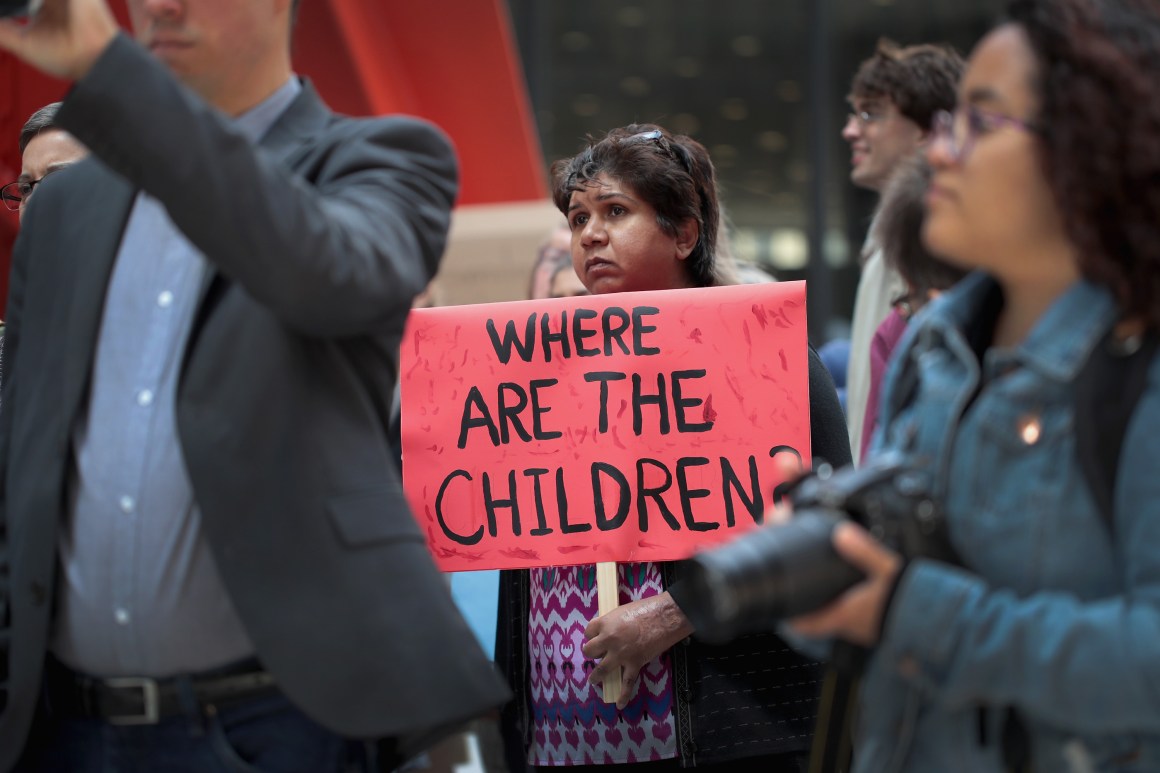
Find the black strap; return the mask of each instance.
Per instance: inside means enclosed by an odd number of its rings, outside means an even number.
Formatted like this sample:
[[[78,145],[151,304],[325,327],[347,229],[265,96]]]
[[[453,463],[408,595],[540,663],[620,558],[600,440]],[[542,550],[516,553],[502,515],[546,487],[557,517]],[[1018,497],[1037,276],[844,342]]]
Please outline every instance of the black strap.
[[[847,773],[852,769],[853,720],[857,707],[860,679],[855,675],[832,666],[826,669],[812,744],[808,772],[813,773]]]
[[[1158,337],[1153,333],[1121,339],[1110,333],[1095,349],[1078,375],[1075,384],[1074,422],[1078,462],[1102,516],[1110,532],[1114,530],[1114,510],[1115,486],[1119,459],[1125,435],[1133,413],[1146,387],[1149,367],[1157,350]]]
[[[1011,773],[1029,773],[1032,769],[1031,742],[1030,735],[1025,722],[1016,710],[1009,705],[1004,711],[1000,742],[1003,757],[1007,770]]]

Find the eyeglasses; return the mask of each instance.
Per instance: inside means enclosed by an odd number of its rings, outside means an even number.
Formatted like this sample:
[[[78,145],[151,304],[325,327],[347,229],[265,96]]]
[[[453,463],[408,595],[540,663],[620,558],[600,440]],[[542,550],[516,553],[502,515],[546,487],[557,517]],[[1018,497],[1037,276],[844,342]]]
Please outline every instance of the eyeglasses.
[[[939,111],[935,113],[932,126],[934,141],[945,141],[952,159],[958,163],[963,163],[968,157],[979,137],[987,135],[1005,127],[1013,128],[1033,134],[1042,134],[1041,128],[1032,123],[1000,114],[983,111],[972,106],[956,109],[953,114],[947,111]]]
[[[40,184],[44,178],[40,180],[30,181],[19,181],[8,184],[0,188],[0,198],[2,198],[6,208],[11,211],[18,211],[21,207],[32,195],[36,186]]]
[[[879,113],[866,110],[852,112],[847,114],[847,123],[854,120],[859,126],[863,128],[870,124],[878,122],[882,120],[886,117],[886,113]]]

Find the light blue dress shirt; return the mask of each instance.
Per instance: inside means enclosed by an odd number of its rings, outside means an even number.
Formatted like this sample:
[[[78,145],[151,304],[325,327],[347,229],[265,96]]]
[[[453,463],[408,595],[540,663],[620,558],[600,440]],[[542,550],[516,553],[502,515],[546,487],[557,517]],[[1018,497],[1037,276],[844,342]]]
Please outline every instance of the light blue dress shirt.
[[[51,647],[56,656],[77,671],[100,676],[163,676],[207,670],[251,655],[254,649],[229,599],[200,528],[200,514],[186,469],[176,429],[175,398],[181,363],[207,266],[205,258],[172,223],[162,203],[142,191],[137,196],[125,230],[106,295],[87,403],[73,430],[74,465],[68,492],[70,520],[61,527],[58,546],[62,571]],[[247,140],[257,142],[294,100],[302,85],[293,77],[267,99],[235,120],[234,125]]]

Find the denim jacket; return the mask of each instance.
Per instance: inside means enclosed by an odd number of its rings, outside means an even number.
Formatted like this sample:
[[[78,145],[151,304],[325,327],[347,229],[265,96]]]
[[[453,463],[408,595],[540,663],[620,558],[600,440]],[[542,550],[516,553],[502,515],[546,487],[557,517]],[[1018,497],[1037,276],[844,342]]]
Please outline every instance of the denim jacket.
[[[1023,343],[1012,349],[987,349],[981,363],[966,333],[998,289],[991,278],[976,273],[936,302],[908,330],[886,377],[876,449],[904,450],[932,473],[935,492],[944,504],[950,536],[965,566],[961,569],[921,558],[911,561],[899,582],[884,621],[882,637],[863,680],[856,771],[1002,771],[1001,725],[1009,707],[1021,718],[1030,740],[1032,768],[1037,771],[1160,771],[1160,432],[1160,356],[1150,367],[1147,386],[1124,437],[1115,490],[1115,523],[1109,525],[1101,516],[1077,462],[1073,421],[1075,378],[1117,315],[1110,293],[1084,281],[1074,285],[1050,307]]]

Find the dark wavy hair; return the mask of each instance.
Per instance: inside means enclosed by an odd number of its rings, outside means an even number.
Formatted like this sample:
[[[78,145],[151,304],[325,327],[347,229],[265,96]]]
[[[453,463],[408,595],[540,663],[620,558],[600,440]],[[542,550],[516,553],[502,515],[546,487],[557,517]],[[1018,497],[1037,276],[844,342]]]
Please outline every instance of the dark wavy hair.
[[[600,174],[604,174],[628,186],[656,210],[658,224],[667,235],[676,236],[680,224],[690,219],[697,223],[699,231],[698,242],[684,263],[695,286],[711,286],[723,283],[722,274],[715,258],[720,219],[716,174],[707,150],[695,140],[683,135],[673,135],[655,124],[632,124],[610,131],[602,140],[588,136],[586,147],[574,157],[557,161],[552,167],[554,203],[566,217],[572,193],[595,183]]]
[[[1080,270],[1086,279],[1111,288],[1125,317],[1141,319],[1153,328],[1160,327],[1160,104],[1160,6],[1153,0],[1015,0],[1007,8],[1007,21],[1018,25],[1026,33],[1038,64],[1033,87],[1040,103],[1034,121],[1040,127],[1042,164],[1071,241],[1078,247]]]
[[[922,305],[930,292],[947,290],[965,276],[966,271],[931,254],[922,242],[921,234],[925,213],[924,197],[929,185],[931,171],[922,152],[899,163],[884,190],[874,219],[873,240],[881,247],[884,261],[900,274],[908,286],[907,298],[915,309]]]
[[[902,47],[887,39],[879,40],[875,53],[861,64],[852,82],[850,98],[887,98],[895,105],[900,113],[923,129],[931,128],[934,114],[940,110],[953,111],[956,101],[958,83],[965,68],[964,59],[950,46],[927,44]]]

